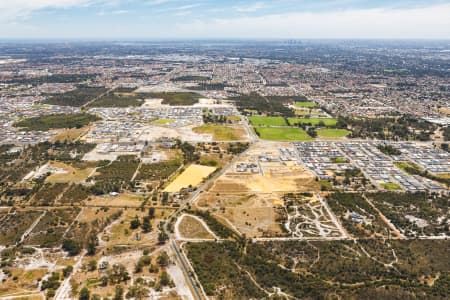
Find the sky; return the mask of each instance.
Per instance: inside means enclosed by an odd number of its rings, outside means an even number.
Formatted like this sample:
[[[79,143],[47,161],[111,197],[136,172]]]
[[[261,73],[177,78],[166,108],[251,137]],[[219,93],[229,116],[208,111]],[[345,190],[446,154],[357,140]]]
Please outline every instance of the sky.
[[[131,39],[299,39],[304,38],[365,39],[450,39],[450,0],[271,0],[109,0],[0,0],[0,38],[13,39],[97,39],[108,40]]]

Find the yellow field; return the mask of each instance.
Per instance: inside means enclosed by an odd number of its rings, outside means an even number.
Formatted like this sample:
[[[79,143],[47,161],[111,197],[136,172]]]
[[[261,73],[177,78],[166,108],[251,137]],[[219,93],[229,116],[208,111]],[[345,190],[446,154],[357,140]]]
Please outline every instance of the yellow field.
[[[59,162],[50,162],[51,167],[54,167],[62,169],[66,171],[66,173],[54,173],[47,178],[47,182],[54,183],[78,183],[84,181],[88,176],[94,168],[89,167],[82,169],[75,168],[72,166]]]
[[[191,165],[168,186],[166,187],[165,192],[178,192],[182,189],[190,186],[194,187],[201,183],[204,178],[205,178],[215,171],[216,169],[215,167],[211,167],[198,165]]]
[[[445,114],[450,115],[450,108],[446,107],[442,107],[441,109],[440,107],[440,112]]]

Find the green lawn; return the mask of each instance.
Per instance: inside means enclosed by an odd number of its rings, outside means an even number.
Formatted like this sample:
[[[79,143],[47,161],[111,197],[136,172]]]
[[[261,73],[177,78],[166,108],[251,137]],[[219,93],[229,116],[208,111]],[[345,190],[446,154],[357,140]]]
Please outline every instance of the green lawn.
[[[259,133],[260,138],[266,140],[294,141],[308,141],[313,139],[303,130],[298,128],[287,127],[283,128],[263,127],[256,127],[255,129],[257,133]]]
[[[152,122],[152,123],[156,125],[165,125],[170,124],[176,121],[173,119],[159,119]]]
[[[318,129],[317,131],[318,137],[323,138],[342,138],[347,136],[347,135],[351,132],[345,129]]]
[[[393,190],[391,191],[397,190],[401,190],[401,188],[398,184],[394,183],[382,183],[381,186],[382,187],[387,190]]]
[[[249,119],[250,123],[254,126],[287,126],[285,119],[282,117],[275,117],[257,116],[252,116],[254,117],[249,117]]]
[[[300,108],[316,108],[317,106],[318,105],[314,102],[310,101],[306,102],[297,102],[295,103],[295,107]]]
[[[306,124],[319,125],[320,122],[323,122],[325,126],[335,126],[337,122],[337,119],[331,118],[288,118],[290,125],[301,124]]]

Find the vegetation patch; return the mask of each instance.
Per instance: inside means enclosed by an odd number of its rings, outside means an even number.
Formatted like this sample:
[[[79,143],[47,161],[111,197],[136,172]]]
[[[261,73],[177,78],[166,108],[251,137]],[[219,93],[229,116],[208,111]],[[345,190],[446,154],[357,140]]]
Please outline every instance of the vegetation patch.
[[[8,214],[0,219],[0,245],[12,245],[19,241],[22,235],[42,213],[42,211],[15,211]]]
[[[162,105],[163,104],[167,104],[173,106],[189,106],[198,103],[198,100],[202,97],[200,94],[188,92],[163,92],[159,93],[150,93],[148,94],[149,98],[156,98],[163,99]]]
[[[305,101],[307,102],[296,102],[295,105],[296,108],[316,108],[317,106],[318,105],[314,102],[310,101]]]
[[[145,103],[144,99],[149,95],[144,93],[134,93],[131,91],[124,91],[120,89],[115,90],[106,94],[89,105],[91,107],[136,107],[140,106]]]
[[[65,93],[60,95],[55,95],[42,102],[45,104],[80,107],[104,93],[109,89],[102,87],[96,87],[80,86],[76,89]]]
[[[450,242],[443,240],[437,241],[419,240],[405,241],[395,240],[387,242],[380,240],[362,240],[358,241],[336,241],[316,242],[294,241],[283,242],[249,243],[244,247],[237,243],[193,243],[187,245],[188,258],[190,259],[202,285],[209,296],[222,297],[226,299],[259,299],[267,297],[265,293],[275,293],[280,290],[290,298],[303,299],[417,299],[425,298],[446,299],[450,290],[449,253]],[[426,279],[439,278],[430,286]],[[247,276],[251,276],[252,280],[248,281]]]
[[[47,131],[51,129],[66,128],[80,128],[85,126],[92,122],[100,120],[97,116],[85,113],[80,113],[76,114],[58,114],[42,116],[25,119],[14,124],[15,127],[19,127],[23,130],[32,131],[32,130],[39,131]]]
[[[64,234],[76,217],[80,211],[80,208],[73,207],[75,208],[70,208],[56,209],[50,210],[44,215],[39,222],[26,239],[25,242],[26,245],[37,245],[44,248],[53,247],[57,247],[61,245],[62,239]]]
[[[354,236],[363,238],[368,236],[373,237],[389,237],[391,233],[389,229],[372,206],[359,194],[355,193],[345,193],[338,192],[328,195],[326,199],[330,207],[339,219],[342,224],[349,233]]]
[[[443,235],[449,237],[450,235],[450,225],[447,223],[450,218],[450,198],[447,196],[433,196],[423,192],[417,193],[379,192],[367,195],[374,203],[379,210],[406,236],[410,237]]]
[[[92,188],[93,193],[97,194],[97,195],[110,193],[111,192],[119,192],[123,189],[129,187],[130,181],[136,170],[139,164],[137,157],[128,155],[129,156],[121,156],[116,160],[103,167],[96,169],[99,174],[93,177],[94,182],[94,186]]]
[[[142,164],[137,175],[136,180],[157,181],[164,180],[168,178],[181,167],[182,164],[180,160],[172,160],[170,161],[157,163],[147,164]]]

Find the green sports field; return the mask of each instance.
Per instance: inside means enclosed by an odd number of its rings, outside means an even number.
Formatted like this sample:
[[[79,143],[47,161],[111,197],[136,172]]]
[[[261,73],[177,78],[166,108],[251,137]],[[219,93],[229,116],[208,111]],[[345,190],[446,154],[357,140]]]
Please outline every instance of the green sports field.
[[[342,138],[347,136],[350,132],[350,131],[343,129],[318,129],[317,132],[319,138]]]
[[[259,134],[260,138],[264,140],[283,141],[308,141],[313,139],[303,130],[298,128],[286,127],[282,128],[266,127],[256,127],[255,129]]]
[[[324,126],[335,126],[337,122],[337,119],[331,118],[288,118],[290,125],[294,125],[299,123],[302,124],[311,124],[315,126],[322,122],[326,125]]]
[[[314,102],[310,101],[306,102],[296,102],[295,105],[296,108],[316,108],[317,106],[318,105]]]
[[[287,126],[287,124],[284,118],[282,117],[276,117],[256,116],[252,116],[254,117],[249,117],[249,119],[250,123],[254,126]]]

